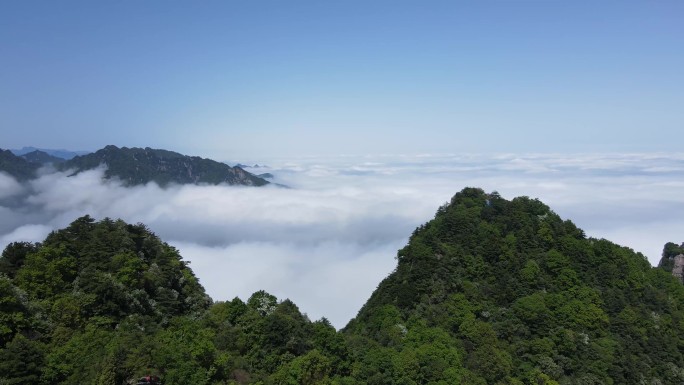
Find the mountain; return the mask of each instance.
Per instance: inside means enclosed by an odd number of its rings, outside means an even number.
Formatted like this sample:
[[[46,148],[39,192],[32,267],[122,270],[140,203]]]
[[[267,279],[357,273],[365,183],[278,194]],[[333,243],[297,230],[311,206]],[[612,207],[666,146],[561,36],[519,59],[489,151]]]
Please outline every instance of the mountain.
[[[212,303],[198,280],[174,248],[163,242],[143,225],[131,225],[119,220],[105,219],[96,223],[89,215],[76,220],[66,228],[53,232],[41,243],[34,244],[23,242],[12,243],[5,248],[0,259],[0,384],[128,384],[133,373],[140,374],[150,369],[150,361],[166,363],[165,358],[149,357],[165,349],[152,344],[170,344],[163,331],[170,328],[171,320],[195,319],[206,312]],[[158,340],[152,341],[150,336],[159,336]]]
[[[129,186],[155,182],[161,186],[165,186],[171,183],[182,184],[215,184],[226,183],[231,185],[262,186],[270,183],[238,167],[231,167],[225,164],[208,159],[183,155],[175,152],[159,149],[118,147],[110,145],[94,153],[78,156],[59,165],[60,170],[73,170],[73,174],[96,168],[102,165],[106,166],[105,178],[119,178]]]
[[[14,149],[10,150],[17,156],[21,156],[32,152],[39,151],[43,152],[55,157],[67,160],[72,158],[76,156],[88,154],[88,151],[73,151],[61,149],[47,149],[32,147],[24,147],[20,149]]]
[[[21,155],[21,157],[32,163],[42,164],[41,165],[62,163],[66,159],[51,155],[45,152],[38,150],[36,150],[31,152]]]
[[[365,337],[363,357],[384,357],[376,365],[387,365],[380,375],[368,371],[367,383],[437,383],[490,384],[684,384],[684,288],[669,272],[651,266],[643,255],[605,240],[589,238],[569,220],[563,220],[540,201],[524,197],[507,201],[496,193],[488,194],[479,189],[465,188],[439,209],[434,219],[415,230],[408,244],[397,253],[397,268],[384,280],[345,330],[346,335]],[[409,382],[397,382],[396,378],[409,378]]]
[[[15,155],[9,150],[4,150],[0,149],[0,172],[5,172],[20,181],[23,181],[34,178],[36,170],[40,167],[40,164],[30,162],[23,158]]]
[[[142,224],[133,225],[117,220],[82,217],[38,243],[17,242],[7,245],[0,258],[0,384],[130,384],[142,375],[158,375],[165,385],[261,384],[344,385],[638,385],[645,384],[682,385],[684,379],[684,287],[666,267],[652,268],[642,254],[602,239],[590,238],[569,220],[563,220],[542,202],[524,196],[508,200],[476,188],[465,188],[438,210],[434,218],[414,231],[407,245],[397,253],[397,267],[377,287],[355,318],[341,331],[336,331],[325,318],[313,322],[292,302],[259,290],[248,299],[212,303],[186,260]],[[668,243],[663,254],[667,263],[680,246]],[[224,271],[227,280],[242,271]]]
[[[99,222],[85,215],[64,228],[53,232],[41,243],[14,242],[8,245],[0,258],[0,384],[41,384],[60,385],[83,384],[131,384],[144,375],[159,375],[166,385],[329,383],[323,381],[350,371],[344,337],[325,320],[312,322],[289,300],[279,301],[272,295],[263,291],[256,292],[245,302],[237,298],[231,301],[212,303],[190,268],[173,247],[162,241],[142,224],[131,225],[119,220],[104,219]],[[227,279],[240,271],[225,271]]]

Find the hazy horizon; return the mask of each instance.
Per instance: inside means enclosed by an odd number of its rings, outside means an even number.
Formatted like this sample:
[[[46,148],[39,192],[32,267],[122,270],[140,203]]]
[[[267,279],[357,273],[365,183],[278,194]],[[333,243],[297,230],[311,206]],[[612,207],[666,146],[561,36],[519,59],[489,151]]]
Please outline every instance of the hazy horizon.
[[[216,158],[223,154],[239,159],[353,154],[488,153],[586,153],[677,152],[684,136],[684,52],[679,48],[684,31],[684,3],[673,1],[571,2],[434,2],[390,1],[327,3],[309,1],[277,2],[206,1],[200,4],[154,1],[93,2],[70,0],[5,2],[0,5],[0,41],[5,59],[0,65],[0,124],[4,129],[2,146],[16,148],[25,145],[93,151],[108,144],[132,147],[150,146]]]

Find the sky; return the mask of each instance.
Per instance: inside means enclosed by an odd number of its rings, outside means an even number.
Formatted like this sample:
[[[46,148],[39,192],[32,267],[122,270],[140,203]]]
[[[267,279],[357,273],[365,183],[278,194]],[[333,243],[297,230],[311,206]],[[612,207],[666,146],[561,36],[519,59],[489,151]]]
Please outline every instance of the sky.
[[[251,171],[271,173],[291,189],[218,186],[172,186],[164,190],[153,184],[131,188],[103,179],[101,168],[67,178],[61,173],[47,173],[24,185],[0,172],[0,248],[12,241],[38,241],[84,214],[144,223],[182,253],[214,300],[227,300],[265,289],[281,299],[290,298],[314,320],[326,315],[336,327],[343,327],[396,265],[394,257],[416,227],[432,218],[438,207],[467,185],[500,192],[506,200],[522,195],[541,199],[563,218],[572,220],[590,236],[604,238],[636,250],[656,266],[665,242],[684,242],[684,152],[684,2],[680,1],[213,1],[0,1],[0,148],[36,147],[94,151],[107,145],[160,148],[229,162],[268,165]]]
[[[0,1],[0,123],[3,148],[38,147],[95,150],[109,144],[170,149],[193,155],[230,158],[345,154],[494,153],[506,152],[677,152],[683,139],[684,109],[684,3],[680,1],[242,1],[25,1]]]

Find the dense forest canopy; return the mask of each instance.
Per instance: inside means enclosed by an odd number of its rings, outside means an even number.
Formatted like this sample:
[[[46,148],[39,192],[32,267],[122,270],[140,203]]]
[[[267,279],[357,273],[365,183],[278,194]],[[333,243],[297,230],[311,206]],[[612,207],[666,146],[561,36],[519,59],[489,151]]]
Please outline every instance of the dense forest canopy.
[[[141,224],[131,225],[118,220],[81,217],[64,229],[53,232],[41,243],[15,242],[6,247],[0,259],[0,384],[126,384],[145,374],[159,375],[165,384],[404,384],[525,384],[529,385],[642,384],[684,384],[684,287],[665,266],[653,269],[641,254],[602,239],[588,238],[583,231],[539,201],[522,196],[511,200],[473,188],[465,188],[437,211],[434,219],[415,230],[406,246],[397,252],[397,266],[345,328],[337,332],[326,319],[311,321],[291,300],[280,300],[265,291],[255,292],[249,299],[213,302],[177,251]],[[665,263],[677,254],[679,245],[667,243],[663,255]]]

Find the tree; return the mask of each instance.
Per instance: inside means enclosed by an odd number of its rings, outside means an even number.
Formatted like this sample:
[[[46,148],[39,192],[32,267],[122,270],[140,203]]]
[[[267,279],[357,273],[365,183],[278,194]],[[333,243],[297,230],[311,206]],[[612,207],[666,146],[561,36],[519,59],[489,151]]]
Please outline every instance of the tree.
[[[12,281],[7,277],[0,275],[0,348],[13,339],[15,335],[18,331],[28,329],[30,325],[30,314],[27,305],[27,300],[20,290],[12,284]]]
[[[38,342],[29,340],[21,334],[17,334],[12,340],[4,349],[0,350],[0,383],[10,385],[29,385],[38,384],[44,359],[44,346]]]
[[[259,315],[265,316],[270,314],[276,309],[277,305],[277,298],[263,290],[261,290],[252,294],[248,300],[247,305],[261,314]]]
[[[27,255],[36,251],[38,247],[34,244],[29,242],[12,242],[6,246],[0,258],[0,274],[5,273],[9,278],[14,278],[17,271],[24,265]]]

